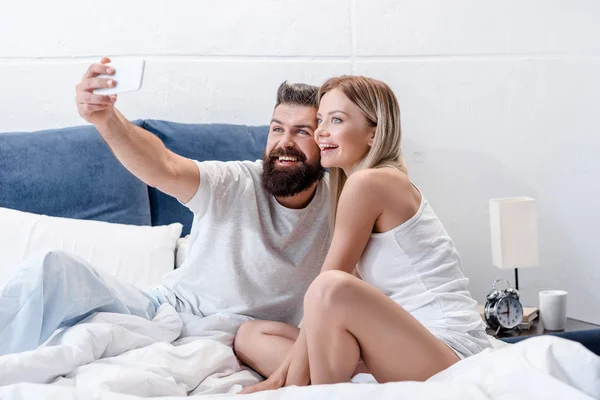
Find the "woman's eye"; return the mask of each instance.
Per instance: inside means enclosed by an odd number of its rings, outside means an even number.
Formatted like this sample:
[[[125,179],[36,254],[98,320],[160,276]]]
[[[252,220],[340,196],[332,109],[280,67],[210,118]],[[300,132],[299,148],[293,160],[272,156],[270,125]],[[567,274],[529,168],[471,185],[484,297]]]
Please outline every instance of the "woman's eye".
[[[338,124],[336,123],[340,123],[343,121],[339,118],[335,117],[332,118],[332,123]]]
[[[317,124],[320,125],[322,121],[321,119],[317,119]]]

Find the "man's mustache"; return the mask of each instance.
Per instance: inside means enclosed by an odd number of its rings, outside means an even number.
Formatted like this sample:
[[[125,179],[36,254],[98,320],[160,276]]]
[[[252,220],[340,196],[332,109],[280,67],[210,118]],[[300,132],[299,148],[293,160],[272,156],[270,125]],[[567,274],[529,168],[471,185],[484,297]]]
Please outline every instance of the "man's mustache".
[[[283,156],[292,157],[296,158],[297,160],[302,162],[306,161],[306,157],[304,153],[297,149],[293,148],[285,148],[287,149],[280,148],[276,148],[269,154],[269,158],[278,158]]]

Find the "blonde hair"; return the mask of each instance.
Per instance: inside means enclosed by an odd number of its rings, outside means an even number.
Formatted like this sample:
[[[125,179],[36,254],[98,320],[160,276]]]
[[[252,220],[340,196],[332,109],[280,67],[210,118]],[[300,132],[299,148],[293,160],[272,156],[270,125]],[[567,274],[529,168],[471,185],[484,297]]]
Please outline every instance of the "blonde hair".
[[[397,99],[392,90],[383,82],[363,76],[345,76],[331,78],[324,83],[319,90],[318,98],[320,102],[324,94],[334,89],[339,90],[360,109],[370,125],[376,127],[373,143],[370,149],[363,159],[353,168],[353,172],[368,168],[378,168],[386,166],[394,167],[407,174],[407,168],[402,156],[401,145],[400,110]],[[338,201],[347,178],[342,168],[329,168],[330,186],[330,226],[333,232],[336,217]]]

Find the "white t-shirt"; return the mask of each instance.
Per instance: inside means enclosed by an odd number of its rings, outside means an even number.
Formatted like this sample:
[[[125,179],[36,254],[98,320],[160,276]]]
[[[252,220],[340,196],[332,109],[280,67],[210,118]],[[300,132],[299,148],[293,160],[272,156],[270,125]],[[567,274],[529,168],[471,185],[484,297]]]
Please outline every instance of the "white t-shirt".
[[[229,162],[207,161],[197,163],[202,180],[196,195],[185,205],[195,214],[189,241],[190,248],[187,259],[181,267],[166,275],[161,290],[169,299],[174,293],[177,310],[203,316],[221,312],[245,315],[259,319],[273,320],[297,325],[302,318],[304,295],[310,284],[320,271],[330,244],[328,224],[328,176],[319,183],[314,198],[305,209],[290,209],[280,205],[274,197],[261,187],[262,161],[235,161]]]

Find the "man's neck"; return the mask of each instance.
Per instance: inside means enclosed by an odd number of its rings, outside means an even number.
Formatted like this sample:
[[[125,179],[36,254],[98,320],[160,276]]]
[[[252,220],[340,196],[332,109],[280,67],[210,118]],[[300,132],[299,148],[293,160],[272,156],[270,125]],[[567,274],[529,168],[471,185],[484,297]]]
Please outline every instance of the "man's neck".
[[[289,197],[276,197],[277,202],[286,208],[295,209],[301,209],[306,207],[312,200],[316,192],[319,181],[317,181],[311,186],[307,189],[293,196]]]

